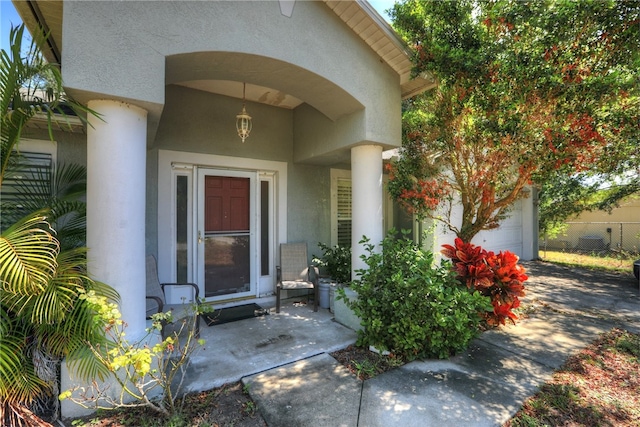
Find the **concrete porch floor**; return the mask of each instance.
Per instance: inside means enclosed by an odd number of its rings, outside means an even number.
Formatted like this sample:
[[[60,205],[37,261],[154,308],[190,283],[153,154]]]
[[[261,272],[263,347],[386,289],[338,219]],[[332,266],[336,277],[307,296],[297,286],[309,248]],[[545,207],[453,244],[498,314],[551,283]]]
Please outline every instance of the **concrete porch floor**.
[[[205,322],[201,320],[201,338],[205,340],[205,345],[193,356],[184,381],[185,392],[209,390],[227,383],[237,381],[244,377],[345,347],[356,342],[356,332],[336,322],[329,309],[318,308],[318,312],[313,312],[312,304],[306,305],[295,304],[301,298],[283,299],[281,313],[275,314],[275,298],[261,298],[263,299],[235,303],[238,305],[256,301],[262,308],[270,310],[268,315],[208,327]]]

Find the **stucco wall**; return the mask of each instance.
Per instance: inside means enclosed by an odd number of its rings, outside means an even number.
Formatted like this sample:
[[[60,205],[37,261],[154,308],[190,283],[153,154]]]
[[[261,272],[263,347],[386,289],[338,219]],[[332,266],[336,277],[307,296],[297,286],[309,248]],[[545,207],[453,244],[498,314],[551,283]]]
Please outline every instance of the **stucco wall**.
[[[82,133],[75,133],[54,131],[54,139],[57,144],[57,159],[58,163],[72,163],[86,166],[86,134]],[[46,141],[50,140],[48,131],[44,129],[26,128],[22,134],[22,139],[33,139]]]
[[[147,220],[147,252],[155,253],[149,246],[157,231],[157,191],[164,191],[157,188],[157,157],[152,155],[159,149],[279,161],[288,163],[288,208],[287,241],[308,241],[310,254],[314,251],[318,254],[317,242],[330,242],[330,173],[328,167],[296,164],[293,160],[293,111],[254,103],[247,103],[247,110],[253,117],[253,132],[243,144],[235,131],[235,116],[241,108],[241,103],[238,99],[215,95],[179,86],[168,86],[166,103],[158,129],[155,144],[148,157]]]
[[[288,232],[288,242],[304,241],[308,243],[309,257],[313,254],[321,255],[321,251],[317,246],[318,242],[326,243],[330,241],[331,222],[330,217],[330,170],[325,167],[300,165],[291,165],[289,169],[290,183],[288,189],[288,217],[289,221]]]
[[[292,111],[255,103],[247,103],[246,109],[253,118],[253,131],[243,144],[235,131],[236,116],[242,108],[241,100],[178,86],[167,86],[165,105],[154,144],[154,148],[271,160],[284,161],[292,161]]]
[[[321,2],[297,2],[291,18],[281,15],[278,2],[273,1],[241,2],[153,2],[129,1],[123,2],[65,2],[63,22],[63,76],[70,93],[84,100],[106,95],[127,100],[151,111],[152,121],[155,110],[165,102],[166,67],[165,60],[168,56],[192,52],[237,52],[249,55],[257,55],[295,65],[296,69],[281,67],[268,72],[254,67],[226,67],[224,62],[205,67],[189,66],[193,78],[228,78],[261,84],[290,93],[322,111],[321,105],[338,105],[356,102],[350,108],[352,112],[364,108],[359,137],[338,142],[348,145],[362,141],[376,141],[391,145],[400,145],[400,125],[399,114],[400,88],[398,75],[387,65],[329,9]],[[295,79],[300,69],[318,77],[318,81],[331,82],[334,87],[327,91],[318,91],[317,87]],[[344,100],[334,99],[339,94]]]
[[[602,211],[584,212],[580,214],[580,215],[569,220],[571,222],[640,222],[640,193],[629,197],[622,201],[619,206],[611,210],[611,212]]]

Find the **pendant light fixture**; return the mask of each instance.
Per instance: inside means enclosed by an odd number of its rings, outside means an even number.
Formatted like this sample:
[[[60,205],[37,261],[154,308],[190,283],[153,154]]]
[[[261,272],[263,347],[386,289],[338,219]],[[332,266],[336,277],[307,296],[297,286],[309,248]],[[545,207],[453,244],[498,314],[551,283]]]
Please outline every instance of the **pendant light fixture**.
[[[241,139],[243,143],[250,133],[252,128],[252,119],[246,111],[245,106],[246,87],[246,83],[243,83],[243,103],[242,110],[236,117],[236,127],[238,135]]]

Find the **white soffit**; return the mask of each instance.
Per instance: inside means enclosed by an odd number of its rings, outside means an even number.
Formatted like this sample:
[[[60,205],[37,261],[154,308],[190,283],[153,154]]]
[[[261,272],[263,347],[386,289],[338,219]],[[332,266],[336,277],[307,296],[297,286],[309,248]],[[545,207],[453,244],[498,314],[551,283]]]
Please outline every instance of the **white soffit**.
[[[245,97],[247,101],[256,102],[288,109],[294,109],[303,102],[299,99],[286,93],[269,88],[257,85],[246,83],[246,93]],[[177,85],[199,90],[236,98],[242,98],[243,94],[243,82],[223,80],[192,80],[178,83]]]
[[[335,13],[393,69],[399,74],[402,98],[405,99],[432,88],[436,85],[435,79],[428,75],[420,76],[412,80],[411,75],[413,64],[410,58],[410,49],[391,27],[366,0],[337,1],[333,0],[324,0],[326,5]]]

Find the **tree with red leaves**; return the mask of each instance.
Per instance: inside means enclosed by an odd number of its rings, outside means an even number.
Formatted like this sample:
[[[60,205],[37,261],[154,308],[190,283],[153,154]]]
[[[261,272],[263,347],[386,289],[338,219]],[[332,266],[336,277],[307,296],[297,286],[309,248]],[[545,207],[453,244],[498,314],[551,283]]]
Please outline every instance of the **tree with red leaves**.
[[[587,171],[612,171],[637,154],[640,114],[640,2],[636,0],[569,1],[473,0],[446,1],[406,0],[395,5],[391,13],[395,28],[415,50],[415,74],[429,73],[438,79],[438,88],[404,102],[403,146],[399,157],[387,167],[390,175],[389,192],[411,213],[422,219],[429,217],[440,220],[463,241],[468,242],[480,231],[496,228],[509,214],[514,202],[528,194],[524,187],[543,184],[551,176]],[[454,221],[452,213],[459,205],[462,210],[462,223]]]

